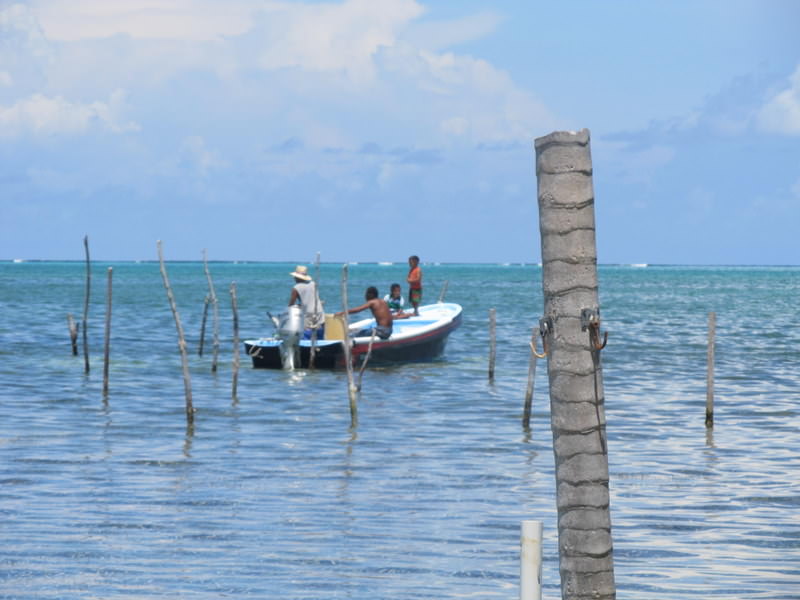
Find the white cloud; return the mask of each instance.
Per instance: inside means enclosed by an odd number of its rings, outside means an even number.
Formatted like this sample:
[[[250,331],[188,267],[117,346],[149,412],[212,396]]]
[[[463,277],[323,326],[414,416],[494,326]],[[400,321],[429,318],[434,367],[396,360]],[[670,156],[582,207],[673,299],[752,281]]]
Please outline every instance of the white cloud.
[[[269,41],[261,53],[259,64],[266,69],[296,67],[313,71],[344,71],[357,80],[371,79],[374,74],[373,58],[381,47],[389,47],[395,45],[399,32],[413,19],[422,14],[422,8],[412,0],[387,0],[380,2],[369,0],[349,0],[341,4],[324,5],[296,4],[270,4],[264,11],[263,19],[265,31]]]
[[[106,130],[115,133],[139,130],[138,125],[132,122],[121,122],[119,114],[124,103],[125,94],[120,89],[111,94],[108,102],[95,102],[87,104],[71,103],[60,96],[50,97],[37,93],[6,108],[0,105],[0,137],[15,137],[25,135],[41,136],[78,134],[86,131],[95,124]]]
[[[83,0],[77,3],[73,0],[32,0],[31,4],[47,37],[55,41],[73,41],[111,37],[117,35],[126,35],[136,39],[163,39],[193,41],[208,41],[241,34],[252,28],[253,14],[259,8],[260,4],[243,0],[228,0],[224,3],[212,0]]]
[[[789,135],[800,135],[800,64],[789,79],[789,87],[774,96],[762,107],[757,116],[757,123],[760,129],[767,132]]]
[[[13,82],[11,75],[5,71],[0,71],[0,86],[11,86]]]

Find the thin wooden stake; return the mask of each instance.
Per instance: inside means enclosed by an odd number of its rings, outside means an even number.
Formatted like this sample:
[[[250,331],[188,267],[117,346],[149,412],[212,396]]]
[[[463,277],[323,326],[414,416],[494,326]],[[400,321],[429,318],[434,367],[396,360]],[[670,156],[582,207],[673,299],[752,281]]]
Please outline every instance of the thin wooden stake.
[[[105,328],[104,349],[103,387],[103,394],[105,398],[108,394],[109,388],[109,367],[110,345],[111,322],[112,306],[112,284],[113,268],[108,266],[107,273],[107,292]]]
[[[76,323],[71,313],[68,313],[67,317],[73,357],[78,355],[77,339],[78,335],[79,323]]]
[[[317,351],[316,342],[317,342],[318,328],[314,327],[311,334],[311,342],[308,365],[308,368],[312,370],[315,368],[315,359]],[[320,252],[317,252],[315,262],[315,275],[314,284],[316,288],[315,291],[315,313],[319,312],[319,307],[316,301],[319,299],[320,271]]]
[[[358,423],[357,404],[357,391],[353,377],[353,369],[351,351],[350,345],[351,339],[349,335],[349,325],[347,297],[348,265],[345,262],[343,266],[341,288],[343,318],[345,335],[343,342],[343,346],[347,373],[348,393],[351,417],[351,428],[356,428]]]
[[[208,266],[207,253],[204,248],[203,253],[204,268],[209,288],[209,296],[212,307],[213,343],[212,362],[211,369],[212,373],[216,373],[218,364],[219,344],[219,327],[218,304],[217,298]]]
[[[164,263],[161,240],[157,240],[157,244],[160,267],[163,282],[174,318],[178,336],[178,344],[181,357],[186,400],[186,416],[188,425],[192,425],[194,420],[194,412],[188,359],[185,339],[183,329]]]
[[[238,313],[238,306],[236,292],[236,283],[232,281],[230,288],[233,318],[233,346],[234,344],[233,361],[232,390],[232,397],[235,401],[237,397],[238,376],[240,364],[239,318]]]
[[[204,301],[203,316],[202,316],[200,336],[198,350],[198,355],[202,356],[203,354],[205,333],[207,318],[209,304],[210,302],[208,294],[206,294]]]
[[[492,307],[489,311],[489,334],[490,338],[489,345],[489,362],[488,377],[490,381],[494,381],[496,356],[496,309]]]
[[[523,424],[523,428],[527,431],[530,427],[530,421],[532,409],[532,400],[534,392],[535,376],[536,373],[537,359],[535,348],[536,337],[539,331],[537,327],[534,327],[530,344],[530,358],[526,391],[524,403]]]
[[[87,327],[88,315],[90,296],[91,272],[91,268],[89,252],[88,235],[85,235],[84,240],[86,263],[86,283],[84,309],[83,315],[82,330],[85,369],[85,374],[89,374],[90,369]]]
[[[359,372],[359,376],[357,386],[357,391],[360,392],[362,388],[362,383],[363,375],[369,360],[370,359],[374,341],[376,336],[376,328],[373,328],[372,333],[368,347],[367,353],[363,361]]]
[[[445,280],[445,281],[441,290],[440,293],[438,300],[439,303],[443,303],[448,288],[449,280]]]
[[[709,312],[708,317],[708,337],[707,360],[707,385],[705,427],[713,427],[714,421],[714,376],[715,346],[716,312]]]

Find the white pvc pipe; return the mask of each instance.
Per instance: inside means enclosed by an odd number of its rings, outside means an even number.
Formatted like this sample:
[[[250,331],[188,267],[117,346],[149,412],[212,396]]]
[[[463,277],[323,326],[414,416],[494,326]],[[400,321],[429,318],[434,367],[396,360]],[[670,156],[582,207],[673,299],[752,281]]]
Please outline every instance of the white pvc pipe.
[[[543,526],[541,521],[524,520],[521,527],[520,582],[520,600],[541,600],[542,546],[542,540]]]

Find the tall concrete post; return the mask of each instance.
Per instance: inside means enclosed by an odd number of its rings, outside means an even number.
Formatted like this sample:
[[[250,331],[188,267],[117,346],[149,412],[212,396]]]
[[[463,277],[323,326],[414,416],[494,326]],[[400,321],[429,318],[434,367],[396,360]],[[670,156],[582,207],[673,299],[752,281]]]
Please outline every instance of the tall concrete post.
[[[555,455],[561,588],[563,600],[614,599],[615,591],[609,498],[609,476],[599,335],[599,310],[593,186],[589,130],[577,132],[555,132],[535,140],[543,276],[544,320],[548,320],[548,369],[551,409],[551,425]]]

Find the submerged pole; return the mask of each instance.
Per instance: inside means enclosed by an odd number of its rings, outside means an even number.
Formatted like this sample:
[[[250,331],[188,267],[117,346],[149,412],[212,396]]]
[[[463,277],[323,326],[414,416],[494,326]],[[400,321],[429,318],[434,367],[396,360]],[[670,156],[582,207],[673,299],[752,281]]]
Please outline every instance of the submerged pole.
[[[84,355],[85,374],[90,373],[90,368],[87,327],[90,296],[91,269],[88,240],[88,235],[85,235],[84,240],[86,267],[86,281],[84,307],[83,315],[82,330],[83,347]]]
[[[314,308],[315,314],[320,312],[320,308],[317,303],[319,298],[320,270],[320,252],[317,251],[315,261],[315,271],[314,284],[316,288],[314,298],[315,307]],[[317,352],[317,347],[318,327],[313,327],[311,334],[311,343],[308,364],[308,368],[312,371],[315,367],[315,359]]]
[[[520,551],[520,600],[541,600],[542,558],[542,544],[543,522],[534,520],[523,520],[521,526]]]
[[[363,375],[368,363],[372,353],[373,345],[376,335],[376,328],[373,328],[369,344],[367,353],[363,360],[362,364],[359,371],[358,382],[356,386],[356,391],[360,392],[362,388]]]
[[[445,280],[445,281],[440,292],[439,298],[438,299],[438,303],[443,303],[444,301],[448,286],[449,282],[449,280]]]
[[[488,375],[489,381],[493,381],[495,373],[496,351],[496,309],[492,307],[489,311],[489,358]]]
[[[208,284],[209,290],[209,297],[212,308],[213,343],[212,362],[211,369],[212,373],[216,373],[218,364],[219,344],[219,325],[218,302],[208,265],[206,248],[203,252],[204,269]]]
[[[71,342],[71,346],[73,357],[78,355],[77,339],[78,335],[79,324],[75,322],[72,314],[68,313],[67,317],[69,333]]]
[[[347,375],[348,393],[351,417],[351,428],[355,428],[358,424],[357,403],[357,389],[354,382],[352,359],[350,343],[348,309],[347,287],[348,277],[348,265],[344,263],[342,273],[341,289],[344,332],[343,349]]]
[[[172,290],[169,281],[163,257],[162,246],[161,240],[157,240],[157,245],[160,268],[163,282],[174,318],[178,336],[178,344],[181,357],[186,400],[185,405],[187,424],[192,426],[194,418],[194,410],[192,400],[192,394],[188,358],[184,333]]]
[[[202,315],[200,335],[198,347],[198,356],[202,356],[203,354],[205,333],[207,318],[209,303],[209,298],[208,293],[205,297],[204,302],[203,315]]]
[[[708,335],[707,358],[707,385],[705,425],[709,428],[713,427],[714,421],[714,374],[715,348],[716,312],[709,312],[708,317]]]
[[[559,552],[562,599],[567,600],[609,600],[616,597],[609,502],[609,477],[601,361],[600,323],[595,232],[594,197],[589,130],[577,132],[555,132],[535,140],[545,319],[552,323],[548,347],[548,371],[557,490]]]
[[[112,282],[113,268],[108,266],[107,275],[107,293],[106,312],[105,327],[104,350],[103,388],[103,395],[107,397],[109,389],[109,367],[110,345],[111,318],[112,306]]]
[[[236,400],[237,396],[238,376],[240,364],[239,318],[238,311],[238,305],[236,291],[236,283],[232,282],[230,286],[230,291],[232,307],[233,325],[233,344],[232,391],[232,399]]]
[[[523,428],[527,430],[530,428],[530,421],[532,409],[532,400],[534,392],[535,377],[537,362],[537,356],[535,346],[538,330],[534,328],[530,344],[530,357],[528,374],[528,378],[524,402],[523,421]]]

